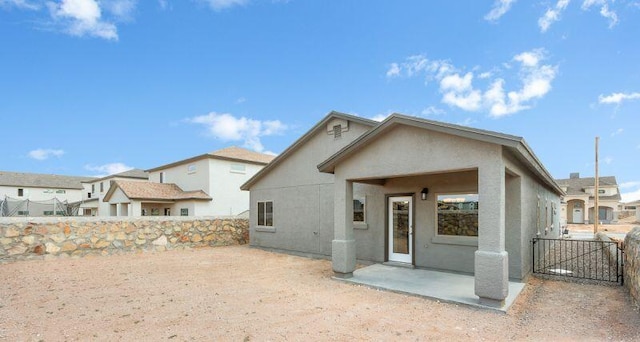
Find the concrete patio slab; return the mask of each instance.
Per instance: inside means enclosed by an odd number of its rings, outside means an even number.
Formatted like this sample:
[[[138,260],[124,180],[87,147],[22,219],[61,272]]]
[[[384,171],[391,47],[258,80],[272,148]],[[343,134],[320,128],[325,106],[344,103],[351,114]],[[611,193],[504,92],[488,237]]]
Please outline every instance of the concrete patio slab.
[[[351,279],[334,278],[338,280],[385,290],[440,300],[445,302],[456,303],[506,312],[524,288],[525,283],[509,282],[509,293],[504,306],[499,308],[479,304],[479,297],[474,294],[474,276],[435,271],[392,266],[380,264],[375,264],[355,270]]]

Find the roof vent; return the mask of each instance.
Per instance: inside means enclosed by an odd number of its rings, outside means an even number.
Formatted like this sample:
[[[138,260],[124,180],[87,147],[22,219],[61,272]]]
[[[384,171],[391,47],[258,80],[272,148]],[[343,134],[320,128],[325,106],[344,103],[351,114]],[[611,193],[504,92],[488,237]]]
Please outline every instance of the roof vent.
[[[577,172],[573,173],[570,173],[570,179],[579,179],[580,177],[579,178],[579,173]]]

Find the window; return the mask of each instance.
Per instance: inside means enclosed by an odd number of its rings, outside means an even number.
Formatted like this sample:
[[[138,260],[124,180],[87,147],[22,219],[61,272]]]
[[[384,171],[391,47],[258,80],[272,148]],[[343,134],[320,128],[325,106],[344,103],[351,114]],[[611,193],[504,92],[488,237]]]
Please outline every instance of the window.
[[[338,139],[341,138],[342,128],[342,126],[340,125],[334,125],[333,127],[333,131],[334,139]]]
[[[258,202],[258,226],[273,227],[273,201],[266,201],[264,202]]]
[[[18,197],[23,197],[24,195],[24,189],[19,188],[18,191]]]
[[[151,211],[151,216],[159,216],[159,208],[152,208]]]
[[[604,194],[607,192],[603,189],[599,189],[598,192],[600,194]]]
[[[64,211],[56,211],[56,215],[61,216],[66,216]]]
[[[143,208],[141,210],[141,216],[148,216],[148,212],[147,209]]]
[[[100,182],[100,191],[101,193],[104,192],[104,183],[102,182]]]
[[[364,223],[366,222],[365,218],[366,216],[365,205],[365,198],[359,198],[353,200],[353,222],[358,223]]]
[[[64,194],[67,192],[64,190],[56,190],[55,192],[58,194]]]
[[[233,173],[240,173],[244,174],[246,171],[246,165],[242,164],[232,164],[230,167],[230,172]]]
[[[463,236],[478,237],[478,194],[444,194],[437,196],[437,234],[451,236]]]
[[[95,184],[92,184],[91,187],[91,193],[95,193]]]
[[[180,211],[180,215],[183,216],[189,216],[188,208],[181,208]]]
[[[89,198],[90,199],[92,195],[92,193],[90,192],[87,193],[87,198]]]
[[[159,175],[159,183],[164,183],[164,172],[160,172]]]
[[[171,216],[171,212],[170,208],[164,208],[164,216]]]
[[[197,168],[195,164],[189,164],[187,168],[187,171],[189,174],[194,173],[197,171]]]
[[[18,211],[18,215],[21,216],[27,216],[29,215],[29,211]]]
[[[51,216],[53,215],[53,211],[45,211],[43,212],[44,216]]]

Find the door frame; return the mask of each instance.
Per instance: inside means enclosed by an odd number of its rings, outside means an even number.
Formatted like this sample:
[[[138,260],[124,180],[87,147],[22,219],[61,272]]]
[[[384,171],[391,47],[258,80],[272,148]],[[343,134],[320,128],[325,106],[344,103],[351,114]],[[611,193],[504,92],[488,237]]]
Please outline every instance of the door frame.
[[[389,250],[390,244],[389,237],[391,228],[389,224],[389,212],[390,198],[395,197],[411,197],[411,221],[410,223],[413,228],[413,233],[411,241],[411,265],[415,265],[416,237],[415,231],[416,203],[416,198],[415,193],[395,193],[391,194],[385,194],[385,210],[384,208],[385,216],[385,240],[384,249],[385,261],[389,263]]]

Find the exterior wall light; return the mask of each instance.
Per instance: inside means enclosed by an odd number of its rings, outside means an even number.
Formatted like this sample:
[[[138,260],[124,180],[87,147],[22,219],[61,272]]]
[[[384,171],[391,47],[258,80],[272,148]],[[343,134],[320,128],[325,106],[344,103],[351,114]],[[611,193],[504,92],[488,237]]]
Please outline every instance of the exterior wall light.
[[[421,192],[421,200],[425,200],[427,199],[428,189],[429,188],[423,188]]]

